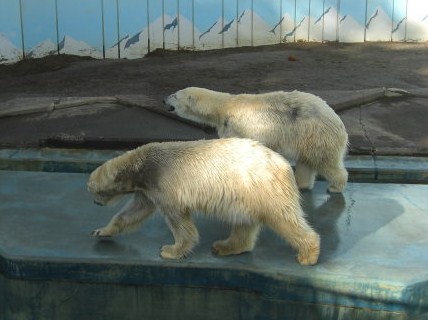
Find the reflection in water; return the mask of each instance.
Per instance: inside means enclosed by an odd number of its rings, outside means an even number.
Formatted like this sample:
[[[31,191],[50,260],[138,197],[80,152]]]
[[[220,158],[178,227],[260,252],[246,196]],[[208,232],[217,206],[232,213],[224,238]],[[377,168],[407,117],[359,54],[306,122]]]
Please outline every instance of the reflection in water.
[[[388,190],[395,186],[386,185],[382,185],[382,192],[377,192],[380,186],[369,184],[349,184],[343,194],[328,194],[315,191],[302,193],[302,203],[303,209],[307,215],[308,221],[321,236],[321,248],[320,261],[325,261],[336,257],[343,256],[356,246],[362,246],[362,248],[372,241],[371,236],[387,226],[394,220],[404,213],[404,207],[397,201],[396,201]],[[377,246],[381,235],[377,234],[376,242],[366,250],[372,250],[373,246]]]
[[[95,241],[93,248],[94,252],[101,256],[118,257],[124,256],[129,257],[135,257],[139,256],[139,251],[131,246],[116,242],[113,238],[107,238],[103,240]]]
[[[320,235],[321,237],[321,246],[320,261],[321,261],[328,257],[331,253],[335,251],[339,243],[339,235],[337,221],[345,210],[346,202],[342,193],[326,194],[321,194],[308,191],[302,193],[302,203],[303,209],[307,216],[307,220]],[[317,205],[320,203],[321,201],[321,205]]]

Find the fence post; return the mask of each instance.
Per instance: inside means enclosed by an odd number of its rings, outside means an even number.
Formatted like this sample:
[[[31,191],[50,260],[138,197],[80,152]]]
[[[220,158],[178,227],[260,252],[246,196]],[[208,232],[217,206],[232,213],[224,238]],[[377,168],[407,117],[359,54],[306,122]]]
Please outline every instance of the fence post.
[[[22,4],[22,0],[20,0],[19,3],[20,20],[21,36],[22,55],[22,58],[25,59],[26,59],[25,48],[24,29],[23,22],[23,13]]]

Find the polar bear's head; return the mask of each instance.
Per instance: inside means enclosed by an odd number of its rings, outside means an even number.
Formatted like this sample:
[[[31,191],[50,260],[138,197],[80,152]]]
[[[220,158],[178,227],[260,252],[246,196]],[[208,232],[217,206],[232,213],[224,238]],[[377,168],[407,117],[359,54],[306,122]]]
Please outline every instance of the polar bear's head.
[[[117,162],[113,159],[105,163],[92,172],[89,178],[87,185],[88,190],[92,195],[96,204],[101,205],[112,205],[119,201],[126,194],[133,192],[131,183],[124,176],[126,175],[124,171],[117,170]]]
[[[190,87],[180,90],[164,99],[164,104],[168,111],[174,113],[183,118],[198,122],[198,123],[213,124],[213,118],[217,116],[218,110],[230,96],[229,94],[196,87]]]

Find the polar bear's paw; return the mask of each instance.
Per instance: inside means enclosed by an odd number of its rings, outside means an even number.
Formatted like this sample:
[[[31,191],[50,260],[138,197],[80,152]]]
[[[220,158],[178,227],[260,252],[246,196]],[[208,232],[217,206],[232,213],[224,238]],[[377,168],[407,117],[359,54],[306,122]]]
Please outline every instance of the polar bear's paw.
[[[226,245],[225,246],[222,242],[224,241],[216,241],[212,246],[212,252],[217,255],[222,256],[224,256],[234,254],[234,252],[231,248]]]
[[[182,250],[182,249],[175,245],[163,245],[160,250],[160,254],[161,258],[166,259],[172,259],[176,260],[178,259],[182,259],[186,257],[185,251]]]
[[[217,255],[221,256],[234,255],[240,254],[246,252],[248,252],[252,250],[252,246],[250,247],[244,247],[240,248],[233,246],[230,245],[229,241],[225,240],[221,240],[213,243],[212,248],[212,252]]]
[[[313,252],[308,254],[302,255],[304,254],[299,254],[297,258],[299,263],[302,265],[314,265],[317,263],[318,259],[319,253]]]
[[[315,265],[317,262],[319,257],[320,251],[320,242],[319,237],[315,237],[315,239],[313,240],[311,245],[299,251],[297,258],[298,262],[302,265]]]
[[[113,236],[110,231],[106,228],[100,228],[92,231],[91,234],[93,237],[100,238],[108,238]]]
[[[344,186],[338,186],[340,187],[334,186],[329,186],[327,190],[328,190],[329,193],[342,193],[344,188]]]

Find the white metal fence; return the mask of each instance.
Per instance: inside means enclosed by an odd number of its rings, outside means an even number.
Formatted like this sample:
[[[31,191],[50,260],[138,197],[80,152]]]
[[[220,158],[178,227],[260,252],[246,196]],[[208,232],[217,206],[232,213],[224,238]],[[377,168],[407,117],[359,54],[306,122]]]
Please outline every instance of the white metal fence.
[[[24,58],[33,58],[53,54],[72,54],[90,56],[98,58],[139,58],[155,48],[201,50],[242,46],[251,46],[300,41],[328,41],[351,42],[376,41],[428,41],[428,0],[422,0],[72,0],[0,0],[0,62],[11,62]]]

